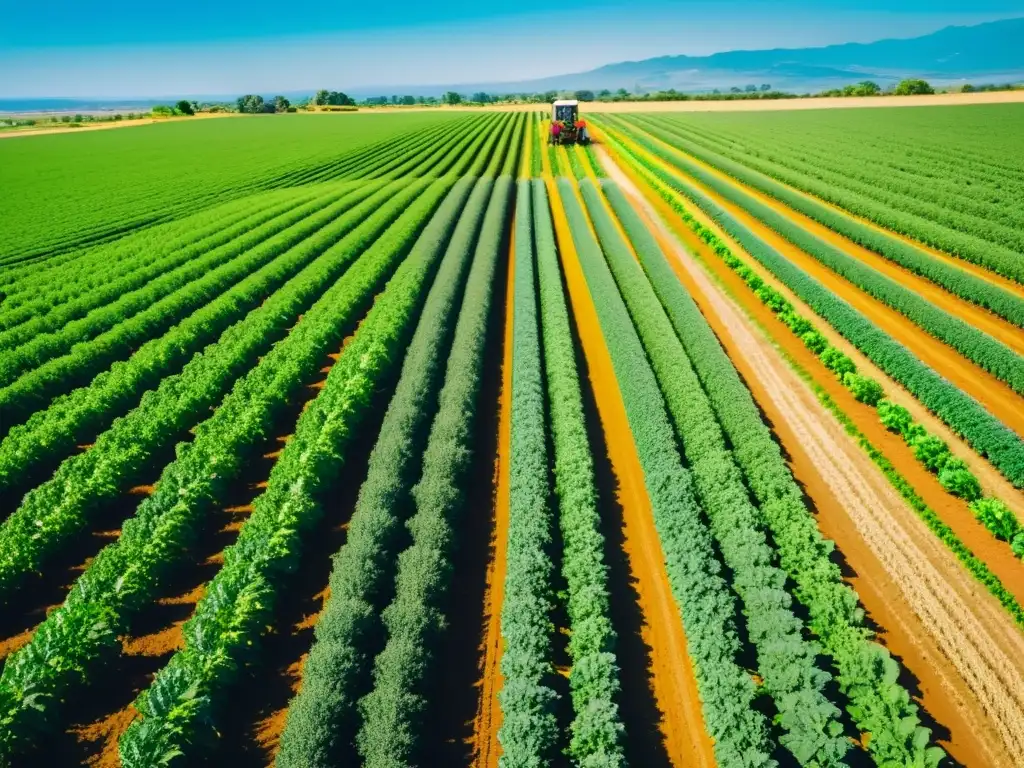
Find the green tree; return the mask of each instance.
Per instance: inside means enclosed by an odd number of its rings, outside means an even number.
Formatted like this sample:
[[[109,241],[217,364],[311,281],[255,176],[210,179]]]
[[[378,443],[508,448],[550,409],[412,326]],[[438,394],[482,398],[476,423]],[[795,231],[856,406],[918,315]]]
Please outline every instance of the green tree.
[[[186,100],[181,100],[176,103],[175,108],[176,111],[184,115],[193,115],[195,111],[191,103]]]
[[[587,90],[577,90],[574,94],[574,98],[579,101],[584,102],[589,102],[595,100],[595,96],[593,91]]]
[[[286,112],[291,105],[288,99],[280,95],[275,97],[273,104],[274,106],[274,111],[280,113]]]
[[[248,94],[236,100],[237,108],[240,113],[251,114],[256,114],[264,111],[264,99],[259,95]]]
[[[855,86],[855,91],[854,95],[859,96],[873,96],[881,93],[881,89],[879,85],[872,81],[862,81]]]
[[[758,89],[756,85],[752,84],[749,84],[744,87],[745,92],[749,93],[753,93],[757,91]]]
[[[478,92],[473,94],[471,101],[477,103],[484,104],[489,103],[494,100],[487,93],[483,92]]]
[[[927,81],[920,79],[904,79],[898,83],[894,92],[898,95],[915,95],[930,94],[934,93],[934,89]]]
[[[317,91],[313,100],[313,104],[320,106],[325,106],[329,104],[330,91],[323,89]]]
[[[771,91],[771,85],[766,83],[760,85],[760,89],[762,92],[766,92]]]
[[[444,104],[451,105],[457,105],[463,103],[463,98],[460,94],[450,91],[445,93],[442,100]]]

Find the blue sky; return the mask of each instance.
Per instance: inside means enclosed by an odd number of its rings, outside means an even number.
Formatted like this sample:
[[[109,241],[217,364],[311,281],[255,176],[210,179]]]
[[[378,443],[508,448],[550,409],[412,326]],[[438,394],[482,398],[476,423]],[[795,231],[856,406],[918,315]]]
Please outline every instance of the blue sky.
[[[798,47],[923,34],[948,24],[967,24],[1024,14],[1023,0],[977,0],[971,3],[940,0],[675,0],[586,0],[575,5],[529,0],[501,3],[442,0],[349,3],[325,0],[298,2],[181,0],[165,3],[113,0],[98,3],[79,0],[0,0],[0,97],[125,97],[291,91],[321,87],[340,88],[509,81],[583,70],[611,62],[680,53],[698,55],[738,48]]]

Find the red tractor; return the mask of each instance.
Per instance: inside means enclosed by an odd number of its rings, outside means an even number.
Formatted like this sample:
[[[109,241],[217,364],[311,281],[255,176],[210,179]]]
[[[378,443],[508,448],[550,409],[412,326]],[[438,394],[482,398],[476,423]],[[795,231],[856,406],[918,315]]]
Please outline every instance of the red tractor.
[[[561,100],[553,102],[552,111],[551,131],[549,135],[549,143],[566,145],[575,144],[588,144],[590,140],[585,121],[579,120],[579,102],[575,100]]]

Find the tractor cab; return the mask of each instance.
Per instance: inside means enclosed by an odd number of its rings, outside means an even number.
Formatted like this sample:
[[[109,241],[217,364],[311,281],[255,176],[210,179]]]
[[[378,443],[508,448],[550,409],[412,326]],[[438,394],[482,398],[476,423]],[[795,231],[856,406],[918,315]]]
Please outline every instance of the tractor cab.
[[[551,132],[549,136],[549,142],[555,144],[584,144],[589,143],[589,135],[586,128],[586,123],[579,119],[579,102],[575,100],[558,100],[552,104]]]

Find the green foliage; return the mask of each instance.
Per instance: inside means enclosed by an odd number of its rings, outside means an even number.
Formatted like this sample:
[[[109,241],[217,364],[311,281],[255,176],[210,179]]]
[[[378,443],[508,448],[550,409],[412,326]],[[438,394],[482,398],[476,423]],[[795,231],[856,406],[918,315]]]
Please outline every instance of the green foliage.
[[[364,719],[356,741],[366,768],[415,764],[423,734],[425,711],[430,702],[430,671],[446,626],[446,601],[452,577],[452,549],[457,544],[460,519],[465,500],[465,482],[473,454],[473,434],[498,263],[501,253],[512,195],[512,179],[504,177],[496,181],[473,259],[440,394],[439,405],[423,456],[422,475],[411,493],[415,512],[408,523],[413,543],[399,556],[394,598],[382,615],[388,641],[374,661],[373,690],[358,703]]]
[[[675,444],[675,437],[658,384],[638,335],[573,190],[572,182],[563,178],[558,180],[560,195],[613,364],[634,439],[665,560],[668,579],[686,631],[688,649],[701,696],[705,723],[714,742],[716,758],[723,764],[772,766],[772,743],[764,717],[752,704],[757,693],[752,679],[737,663],[741,648],[735,620],[737,603],[722,574],[709,530],[701,518],[693,478],[683,466]]]
[[[194,115],[195,113],[192,103],[186,100],[180,100],[175,106],[175,111],[183,115]]]
[[[5,142],[0,148],[0,241],[1,290],[5,290],[13,279],[81,254],[73,250],[85,244],[98,244],[152,225],[175,220],[268,189],[294,185],[299,178],[305,183],[335,179],[360,162],[373,161],[383,150],[440,128],[463,137],[471,126],[492,116],[437,112],[365,115],[356,120],[221,120],[174,121],[142,130],[91,131],[72,136],[38,136],[27,142]],[[14,270],[11,265],[23,262],[26,267]],[[60,194],[54,194],[54,182],[60,185]]]
[[[347,452],[378,392],[396,374],[423,302],[424,288],[434,272],[441,248],[432,236],[416,242],[431,206],[413,205],[403,220],[373,245],[373,250],[405,253],[414,248],[394,274],[329,373],[322,392],[300,416],[294,433],[271,472],[266,489],[256,500],[235,544],[224,551],[224,564],[205,591],[191,619],[184,626],[184,644],[134,704],[142,716],[120,737],[119,750],[124,768],[148,765],[148,755],[173,752],[196,753],[215,736],[216,716],[246,659],[256,652],[258,639],[266,632],[276,600],[285,593],[289,574],[294,571],[304,540],[321,517]]]
[[[780,741],[802,765],[842,765],[849,746],[839,719],[840,712],[823,693],[832,677],[815,665],[820,647],[803,639],[804,625],[790,610],[790,597],[783,587],[787,579],[776,563],[776,555],[768,542],[761,512],[749,502],[743,479],[700,382],[654,290],[606,211],[599,190],[588,180],[581,185],[583,197],[607,260],[657,378],[693,477],[700,506],[708,517],[714,538],[732,576],[732,586],[743,602],[748,635],[757,652],[758,670],[778,710],[778,720],[785,732]],[[604,189],[618,189],[607,182]]]
[[[854,397],[859,401],[871,406],[876,406],[884,394],[881,384],[873,379],[853,371],[848,371],[842,374],[843,385],[850,390]]]
[[[889,230],[905,234],[962,259],[980,264],[1019,281],[1024,280],[1019,254],[1024,248],[1024,197],[1014,179],[1014,165],[1006,163],[1020,129],[1020,106],[976,106],[966,112],[955,107],[930,107],[923,110],[889,110],[880,114],[833,114],[827,111],[749,116],[735,115],[659,115],[657,126],[672,133],[675,145],[872,250],[962,296],[992,310],[1021,326],[1024,322],[1024,302],[1011,293],[943,261],[889,233],[870,227],[820,201],[830,202]],[[980,132],[986,141],[973,140]],[[812,193],[817,200],[795,190]]]
[[[982,492],[979,480],[972,474],[964,461],[958,457],[950,456],[944,463],[938,473],[939,482],[947,491],[968,501],[980,500]]]
[[[972,501],[969,507],[979,521],[1000,540],[1014,543],[1016,553],[1020,556],[1016,546],[1022,527],[1013,512],[1002,501],[992,498],[983,498]]]
[[[582,765],[602,765],[611,768],[625,764],[622,743],[626,733],[616,704],[621,688],[615,654],[616,634],[611,622],[607,567],[604,556],[605,543],[597,504],[595,471],[588,438],[572,334],[545,185],[540,179],[532,182],[533,217],[543,334],[543,352],[554,454],[555,491],[563,546],[562,571],[568,590],[567,606],[571,632],[569,651],[572,661],[569,678],[574,717],[571,727],[570,755]]]
[[[20,507],[0,527],[0,597],[7,598],[29,573],[37,571],[81,532],[104,503],[109,503],[133,485],[142,482],[154,455],[170,446],[178,434],[201,420],[204,410],[216,405],[257,353],[267,347],[245,333],[249,354],[239,354],[241,349],[229,347],[229,351],[191,369],[197,375],[189,378],[171,377],[162,382],[164,396],[153,398],[98,438],[95,447],[64,462],[51,479],[26,495]],[[286,268],[283,279],[322,254],[341,261],[331,274],[335,277],[400,215],[402,205],[412,202],[427,182],[397,182],[351,209],[345,197],[301,223],[301,234],[284,241],[269,240],[249,253],[268,263],[277,258]],[[276,321],[270,328],[287,328]],[[75,487],[75,493],[66,493],[67,487]],[[297,254],[287,251],[294,244]]]
[[[722,179],[686,157],[632,130],[630,135],[658,157],[692,177],[748,212],[794,245],[869,294],[907,317],[928,333],[953,347],[967,358],[1005,382],[1020,394],[1024,394],[1024,360],[1004,344],[933,304],[897,281],[882,274],[869,265],[833,246],[802,227],[796,222],[765,204],[732,183]],[[650,135],[669,143],[674,139],[672,134],[646,123],[643,129]]]
[[[844,583],[840,571],[830,558],[834,545],[821,535],[783,456],[747,387],[693,300],[679,282],[661,249],[621,192],[611,185],[606,187],[609,201],[634,245],[636,253],[691,360],[730,444],[748,485],[763,514],[779,553],[779,563],[796,586],[793,594],[808,610],[810,628],[837,667],[839,687],[849,700],[848,711],[860,730],[874,734],[868,747],[879,763],[935,765],[941,753],[928,748],[928,731],[921,726],[916,706],[897,680],[899,669],[886,650],[872,641],[856,593]],[[694,227],[692,216],[686,222]]]
[[[891,431],[905,434],[913,420],[909,411],[902,406],[898,405],[887,399],[882,399],[877,403],[877,407],[880,419],[884,426]]]
[[[351,520],[346,542],[335,558],[330,580],[331,592],[315,629],[315,641],[304,666],[303,686],[290,705],[278,757],[281,768],[344,765],[356,759],[354,739],[359,727],[357,701],[372,687],[368,659],[380,651],[381,615],[392,592],[392,574],[402,537],[403,524],[411,513],[411,489],[421,471],[420,458],[437,405],[443,378],[443,363],[448,353],[474,241],[478,233],[492,185],[488,179],[473,184],[468,178],[455,187],[423,241],[445,252],[404,360],[395,393],[387,410]]]
[[[629,147],[623,147],[623,152],[649,173],[658,183],[692,200],[749,253],[887,374],[906,388],[976,450],[986,457],[1017,487],[1024,487],[1024,441],[1008,429],[976,401],[952,385],[863,315],[757,237],[752,232],[695,187],[630,153]],[[711,232],[701,227],[698,232],[706,241],[717,240]],[[696,229],[697,222],[689,224]]]
[[[916,95],[933,94],[934,90],[927,81],[920,79],[904,79],[898,83],[893,92],[897,95]]]
[[[835,347],[829,346],[821,353],[820,358],[825,367],[835,373],[841,381],[845,374],[856,372],[856,366],[850,358]]]
[[[0,699],[20,702],[4,714],[14,724],[0,741],[0,756],[21,750],[40,733],[59,724],[54,718],[41,716],[25,704],[25,696],[35,691],[56,703],[80,694],[104,672],[102,662],[119,648],[119,637],[143,608],[153,603],[172,570],[189,560],[189,550],[216,504],[223,504],[227,492],[264,436],[319,368],[324,355],[352,330],[374,296],[398,263],[451,182],[442,182],[416,199],[417,187],[397,196],[321,260],[293,281],[294,288],[284,291],[246,319],[244,331],[269,346],[304,311],[303,320],[250,371],[239,379],[212,417],[195,427],[195,441],[178,449],[178,458],[164,470],[155,490],[124,525],[120,539],[104,548],[78,580],[64,605],[52,613],[36,632],[31,642],[8,660],[0,680]],[[193,376],[165,388],[103,437],[120,428],[133,437],[149,432],[179,434],[182,426],[166,423],[173,406],[204,411],[189,394],[203,385],[203,367],[196,366]],[[67,629],[100,618],[104,632],[68,636]],[[216,371],[217,358],[208,352],[206,374]],[[381,221],[391,222],[406,207],[405,213],[381,236]],[[180,682],[183,672],[177,667],[165,675]],[[120,457],[112,450],[104,454],[109,464]],[[238,345],[218,350],[227,359]],[[160,742],[153,724],[143,729]],[[202,635],[203,619],[190,623]],[[212,589],[214,603],[226,594]],[[230,572],[217,583],[232,583]],[[99,443],[83,457],[102,449]],[[363,256],[346,270],[360,252]]]
[[[531,186],[527,180],[519,183],[516,202],[512,334],[510,484],[506,569],[501,615],[503,687],[498,695],[502,710],[502,723],[498,736],[502,749],[502,766],[527,766],[548,763],[556,753],[560,736],[555,707],[558,696],[551,684],[556,674],[553,665],[553,626],[550,616],[554,601],[553,586],[554,523],[550,501],[543,373],[537,299]]]

